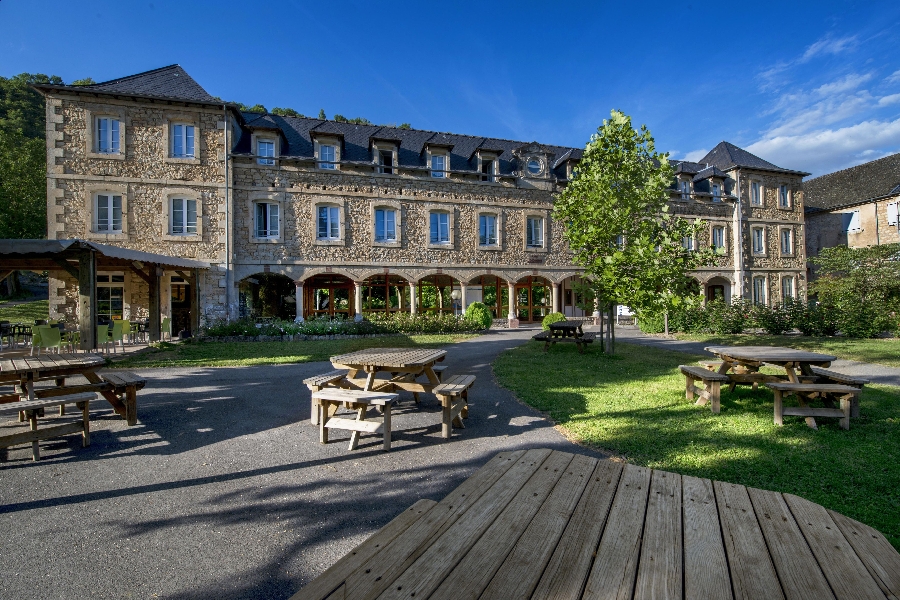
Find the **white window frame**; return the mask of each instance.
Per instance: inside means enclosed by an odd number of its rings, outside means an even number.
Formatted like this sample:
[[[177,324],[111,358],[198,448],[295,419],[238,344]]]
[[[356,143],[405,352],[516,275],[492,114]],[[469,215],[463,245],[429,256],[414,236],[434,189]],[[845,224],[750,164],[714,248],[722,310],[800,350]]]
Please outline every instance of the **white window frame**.
[[[273,200],[258,200],[253,203],[253,232],[254,238],[261,240],[278,240],[281,236],[281,227],[283,219],[281,207],[281,203]],[[260,224],[260,206],[265,206],[264,213],[266,221],[265,228],[261,231]],[[272,227],[273,213],[276,224]]]
[[[896,201],[895,202],[887,203],[886,208],[886,218],[888,226],[896,226],[900,225],[900,206],[900,202]]]
[[[483,212],[478,214],[478,246],[481,248],[495,248],[500,246],[500,215],[492,212]],[[493,239],[492,241],[489,233],[486,239],[482,234],[482,223],[484,219],[486,224],[488,219],[493,219]]]
[[[722,249],[727,249],[727,238],[726,227],[723,225],[712,225],[711,228],[710,238],[711,240],[711,245],[715,250]],[[721,245],[716,245],[716,234],[717,230],[721,232]]]
[[[751,227],[751,253],[756,256],[762,256],[766,255],[766,227],[756,226]],[[760,241],[760,245],[758,248],[756,244],[757,237],[756,232],[761,232],[759,237]]]
[[[782,227],[779,231],[779,248],[782,256],[794,256],[794,246],[795,242],[793,229],[789,227]],[[788,236],[789,248],[786,252],[785,248],[785,233]]]
[[[687,251],[690,252],[694,251],[695,247],[695,241],[693,236],[684,236],[681,241],[682,248]]]
[[[267,166],[272,166],[276,164],[275,160],[277,152],[277,142],[274,138],[262,137],[256,138],[256,144],[257,164]],[[271,154],[263,154],[263,144],[271,144]]]
[[[130,312],[130,307],[127,299],[130,295],[127,283],[127,279],[124,272],[120,271],[116,272],[108,272],[104,271],[96,274],[94,287],[97,291],[97,297],[101,296],[98,289],[112,289],[121,290],[122,310],[121,318],[124,319],[126,315]],[[112,292],[110,292],[110,303],[113,299]],[[114,278],[121,278],[121,281],[113,281]],[[104,316],[105,314],[100,314],[98,309],[98,316]],[[112,313],[110,313],[110,319],[112,320]],[[103,301],[98,299],[99,303]]]
[[[751,283],[752,293],[751,299],[754,304],[768,305],[767,277],[763,276],[754,276]]]
[[[375,146],[376,161],[379,166],[377,172],[384,175],[391,175],[396,174],[396,153],[394,148],[388,148]],[[386,155],[390,155],[390,165],[386,165],[385,162]]]
[[[540,215],[526,215],[525,220],[525,243],[526,249],[533,250],[540,250],[545,248],[545,237],[546,219]]]
[[[94,123],[94,128],[95,150],[96,154],[111,155],[122,154],[121,141],[122,121],[117,117],[106,115],[95,116]],[[101,123],[108,122],[107,131],[107,135],[101,136]],[[108,146],[104,150],[104,144]]]
[[[95,233],[109,235],[116,235],[124,233],[124,225],[126,217],[125,208],[126,210],[125,196],[120,192],[97,192],[93,194],[93,205],[92,232]],[[107,210],[106,229],[101,229],[100,215],[101,201],[102,197]],[[119,198],[119,216],[118,229],[115,228],[115,198]],[[112,218],[108,215],[112,211]]]
[[[430,155],[430,176],[433,178],[448,178],[448,168],[449,156],[441,153],[436,153]],[[438,161],[441,164],[438,166]]]
[[[374,209],[374,240],[378,243],[392,243],[398,241],[398,211],[394,207],[380,206]],[[379,212],[382,217],[383,232],[379,232],[378,227]],[[388,238],[388,223],[391,224],[390,231],[393,235]],[[384,234],[379,238],[379,233]]]
[[[794,299],[796,298],[796,288],[795,277],[791,275],[785,275],[781,277],[781,282],[780,287],[782,302],[789,298]],[[785,294],[785,286],[786,282],[790,287],[790,294]]]
[[[691,191],[691,182],[687,180],[681,180],[681,201],[687,201],[690,199]]]
[[[762,183],[755,180],[751,180],[750,185],[750,204],[753,206],[764,206],[764,191]]]
[[[316,205],[315,210],[315,235],[317,241],[339,241],[343,239],[342,230],[342,207],[334,204],[321,203]],[[324,235],[322,229],[323,219],[324,214]]]
[[[318,146],[318,162],[317,167],[320,169],[333,170],[337,170],[337,148],[335,144],[325,143],[320,143]]]
[[[780,184],[778,188],[778,204],[779,208],[784,209],[790,209],[792,205],[792,200],[790,188],[787,184]]]
[[[452,244],[452,231],[453,227],[452,218],[452,214],[450,211],[438,209],[429,211],[429,220],[428,237],[429,245],[434,246],[446,246]],[[432,237],[432,233],[435,217],[438,221],[438,239],[436,240]],[[441,223],[442,217],[446,217],[446,239],[441,235],[444,225]]]
[[[499,173],[499,157],[493,154],[488,153],[482,154],[479,152],[479,165],[480,181],[488,183],[493,183],[497,182],[497,177]],[[486,167],[488,170],[484,171]]]
[[[722,186],[717,183],[712,183],[712,202],[722,202],[722,197],[721,192]]]
[[[196,158],[196,137],[197,129],[195,123],[183,122],[175,122],[170,125],[170,158],[191,159]],[[180,140],[183,151],[180,155],[176,151],[176,145]],[[179,135],[178,128],[182,128]],[[190,138],[188,137],[189,128],[190,130]],[[188,145],[188,138],[191,141]]]
[[[195,236],[199,234],[198,222],[200,221],[199,204],[197,199],[180,195],[169,197],[169,235],[176,236]],[[183,219],[182,231],[176,231],[176,215],[177,211],[183,213],[182,219]],[[191,202],[193,205],[193,211],[194,221],[192,226],[189,219]],[[181,207],[176,206],[181,203]]]

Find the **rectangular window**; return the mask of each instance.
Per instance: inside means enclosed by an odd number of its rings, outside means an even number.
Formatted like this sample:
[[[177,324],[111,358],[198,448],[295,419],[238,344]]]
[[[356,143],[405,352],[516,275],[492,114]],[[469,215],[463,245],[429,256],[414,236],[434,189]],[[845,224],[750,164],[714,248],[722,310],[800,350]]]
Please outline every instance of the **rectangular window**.
[[[686,250],[691,252],[694,248],[694,242],[693,237],[687,236],[682,238],[682,247]]]
[[[766,304],[766,281],[764,277],[753,277],[752,301],[756,304]]]
[[[379,172],[383,174],[392,174],[393,172],[392,165],[393,167],[393,152],[390,150],[379,150],[379,162],[381,166]]]
[[[197,205],[195,199],[177,198],[172,198],[171,203],[171,234],[176,235],[197,234]]]
[[[389,209],[375,209],[375,240],[378,242],[391,242],[396,241],[396,233],[395,220],[396,214],[395,210]]]
[[[431,176],[437,178],[442,178],[446,177],[446,157],[443,155],[433,155],[431,158]]]
[[[753,181],[751,184],[751,205],[762,206],[762,187],[759,182]]]
[[[786,276],[781,279],[781,288],[782,300],[793,299],[794,297],[794,281],[793,277]]]
[[[544,246],[543,231],[544,220],[542,218],[534,217],[527,218],[526,245],[532,248],[541,248]]]
[[[433,212],[430,215],[430,244],[450,243],[449,220],[449,213]]]
[[[712,244],[713,248],[718,249],[725,249],[725,228],[722,226],[716,226],[712,228]]]
[[[193,125],[179,124],[174,124],[172,130],[172,156],[178,158],[193,158],[195,153],[194,134],[195,129]]]
[[[785,183],[779,186],[779,208],[790,208],[790,200],[788,187]]]
[[[97,301],[97,316],[99,321],[106,322],[123,319],[124,311],[124,275],[97,275],[96,295]]]
[[[318,168],[336,170],[335,159],[335,146],[331,145],[319,145],[319,159]]]
[[[482,181],[495,182],[494,171],[494,160],[487,160],[483,159],[481,165]]]
[[[681,181],[681,200],[685,201],[689,200],[690,196],[690,185],[691,185],[689,181]]]
[[[784,255],[788,255],[793,254],[793,249],[792,230],[788,229],[782,229],[780,239],[781,237],[781,253]]]
[[[270,140],[258,140],[257,144],[258,164],[265,165],[274,165],[275,163],[274,159],[275,151],[275,142]]]
[[[120,122],[116,119],[103,117],[96,119],[96,129],[97,153],[103,153],[116,154],[120,152]]]
[[[764,254],[765,250],[764,229],[760,227],[752,228],[752,250],[753,254]]]
[[[887,210],[887,224],[893,226],[897,226],[900,221],[898,218],[898,202],[894,202],[892,203],[888,203],[886,208]]]
[[[621,234],[618,234],[615,239],[615,243],[616,247],[620,250],[623,250],[625,246],[625,236]]]
[[[712,188],[713,202],[721,202],[721,196],[720,185],[718,184],[713,184]]]
[[[317,235],[318,239],[331,239],[333,240],[340,239],[340,208],[335,206],[318,206],[318,219]]]
[[[845,232],[857,232],[861,230],[859,210],[848,213],[843,213],[842,216]]]
[[[493,245],[497,245],[497,219],[495,215],[480,215],[479,220],[479,244],[483,246]]]
[[[276,203],[266,203],[260,202],[256,204],[256,237],[264,239],[274,239],[279,237],[279,205]]]
[[[95,224],[95,231],[99,232],[114,233],[122,233],[122,195],[98,194],[96,198],[95,213],[96,217]]]

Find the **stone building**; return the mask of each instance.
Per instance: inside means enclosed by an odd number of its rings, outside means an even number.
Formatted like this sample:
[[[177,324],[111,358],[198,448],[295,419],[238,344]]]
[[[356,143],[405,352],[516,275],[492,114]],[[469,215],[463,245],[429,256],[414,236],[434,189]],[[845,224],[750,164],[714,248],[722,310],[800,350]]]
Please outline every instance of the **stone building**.
[[[213,267],[199,279],[201,319],[247,316],[356,316],[372,311],[462,311],[469,302],[484,301],[498,317],[532,322],[553,310],[580,317],[574,283],[580,278],[560,226],[551,219],[554,194],[564,187],[581,155],[581,149],[464,135],[245,112],[210,95],[180,67],[176,65],[90,86],[37,85],[47,102],[48,188],[48,230],[50,238],[78,238],[209,262]],[[749,296],[763,303],[805,293],[802,173],[778,167],[724,141],[698,163],[676,162],[671,202],[676,213],[703,218],[710,225],[699,240],[685,240],[686,247],[712,243],[725,249],[715,263],[693,274],[708,297]],[[147,284],[127,271],[98,275],[110,317],[141,317],[146,310]],[[164,275],[162,311],[174,319],[176,331],[187,318],[191,285],[172,271]],[[74,313],[74,280],[51,280],[51,314],[60,316]]]
[[[803,184],[807,200],[805,217],[807,225],[806,251],[809,257],[816,257],[823,248],[845,245],[854,248],[900,242],[900,220],[897,215],[900,204],[900,154],[894,154],[881,159],[811,179]]]

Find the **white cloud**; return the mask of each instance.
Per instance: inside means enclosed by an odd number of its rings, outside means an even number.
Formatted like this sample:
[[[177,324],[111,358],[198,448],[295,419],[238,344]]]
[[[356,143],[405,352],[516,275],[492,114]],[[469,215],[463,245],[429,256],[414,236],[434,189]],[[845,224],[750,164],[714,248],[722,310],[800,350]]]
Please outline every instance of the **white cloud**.
[[[796,135],[766,136],[761,140],[747,146],[747,150],[785,168],[809,171],[816,176],[873,159],[872,152],[889,154],[900,150],[900,117],[892,121],[869,120],[836,129],[821,129]]]
[[[682,159],[691,162],[696,162],[707,155],[709,151],[708,149],[699,149],[686,153]]]
[[[878,102],[878,106],[887,106],[895,104],[900,103],[900,94],[894,94],[879,98]]]
[[[831,54],[835,55],[854,48],[857,42],[857,36],[852,36],[835,39],[829,35],[817,41],[808,47],[800,59],[800,62],[805,62],[819,55]]]
[[[871,73],[861,74],[851,73],[830,83],[824,84],[814,90],[817,95],[821,97],[827,97],[832,95],[839,94],[858,88],[862,84],[872,79],[875,75]]]
[[[888,77],[884,80],[888,83],[900,83],[900,70],[897,70]]]

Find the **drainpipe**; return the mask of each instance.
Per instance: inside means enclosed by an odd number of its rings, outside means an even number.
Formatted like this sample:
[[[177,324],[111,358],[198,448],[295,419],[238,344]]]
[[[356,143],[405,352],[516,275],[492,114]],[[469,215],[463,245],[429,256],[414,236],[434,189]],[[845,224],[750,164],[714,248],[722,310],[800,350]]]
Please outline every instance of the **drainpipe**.
[[[233,317],[232,310],[233,279],[231,265],[231,244],[230,239],[231,235],[229,185],[229,157],[230,151],[228,137],[228,120],[227,105],[223,104],[223,121],[224,127],[223,132],[224,142],[223,146],[225,190],[224,192],[225,208],[225,263],[226,315],[226,321],[231,321]]]
[[[736,219],[733,219],[735,256],[735,273],[738,297],[743,299],[744,289],[743,240],[742,217],[742,183],[739,171],[736,177],[737,197],[735,208]],[[734,294],[732,294],[732,301],[734,301]]]

